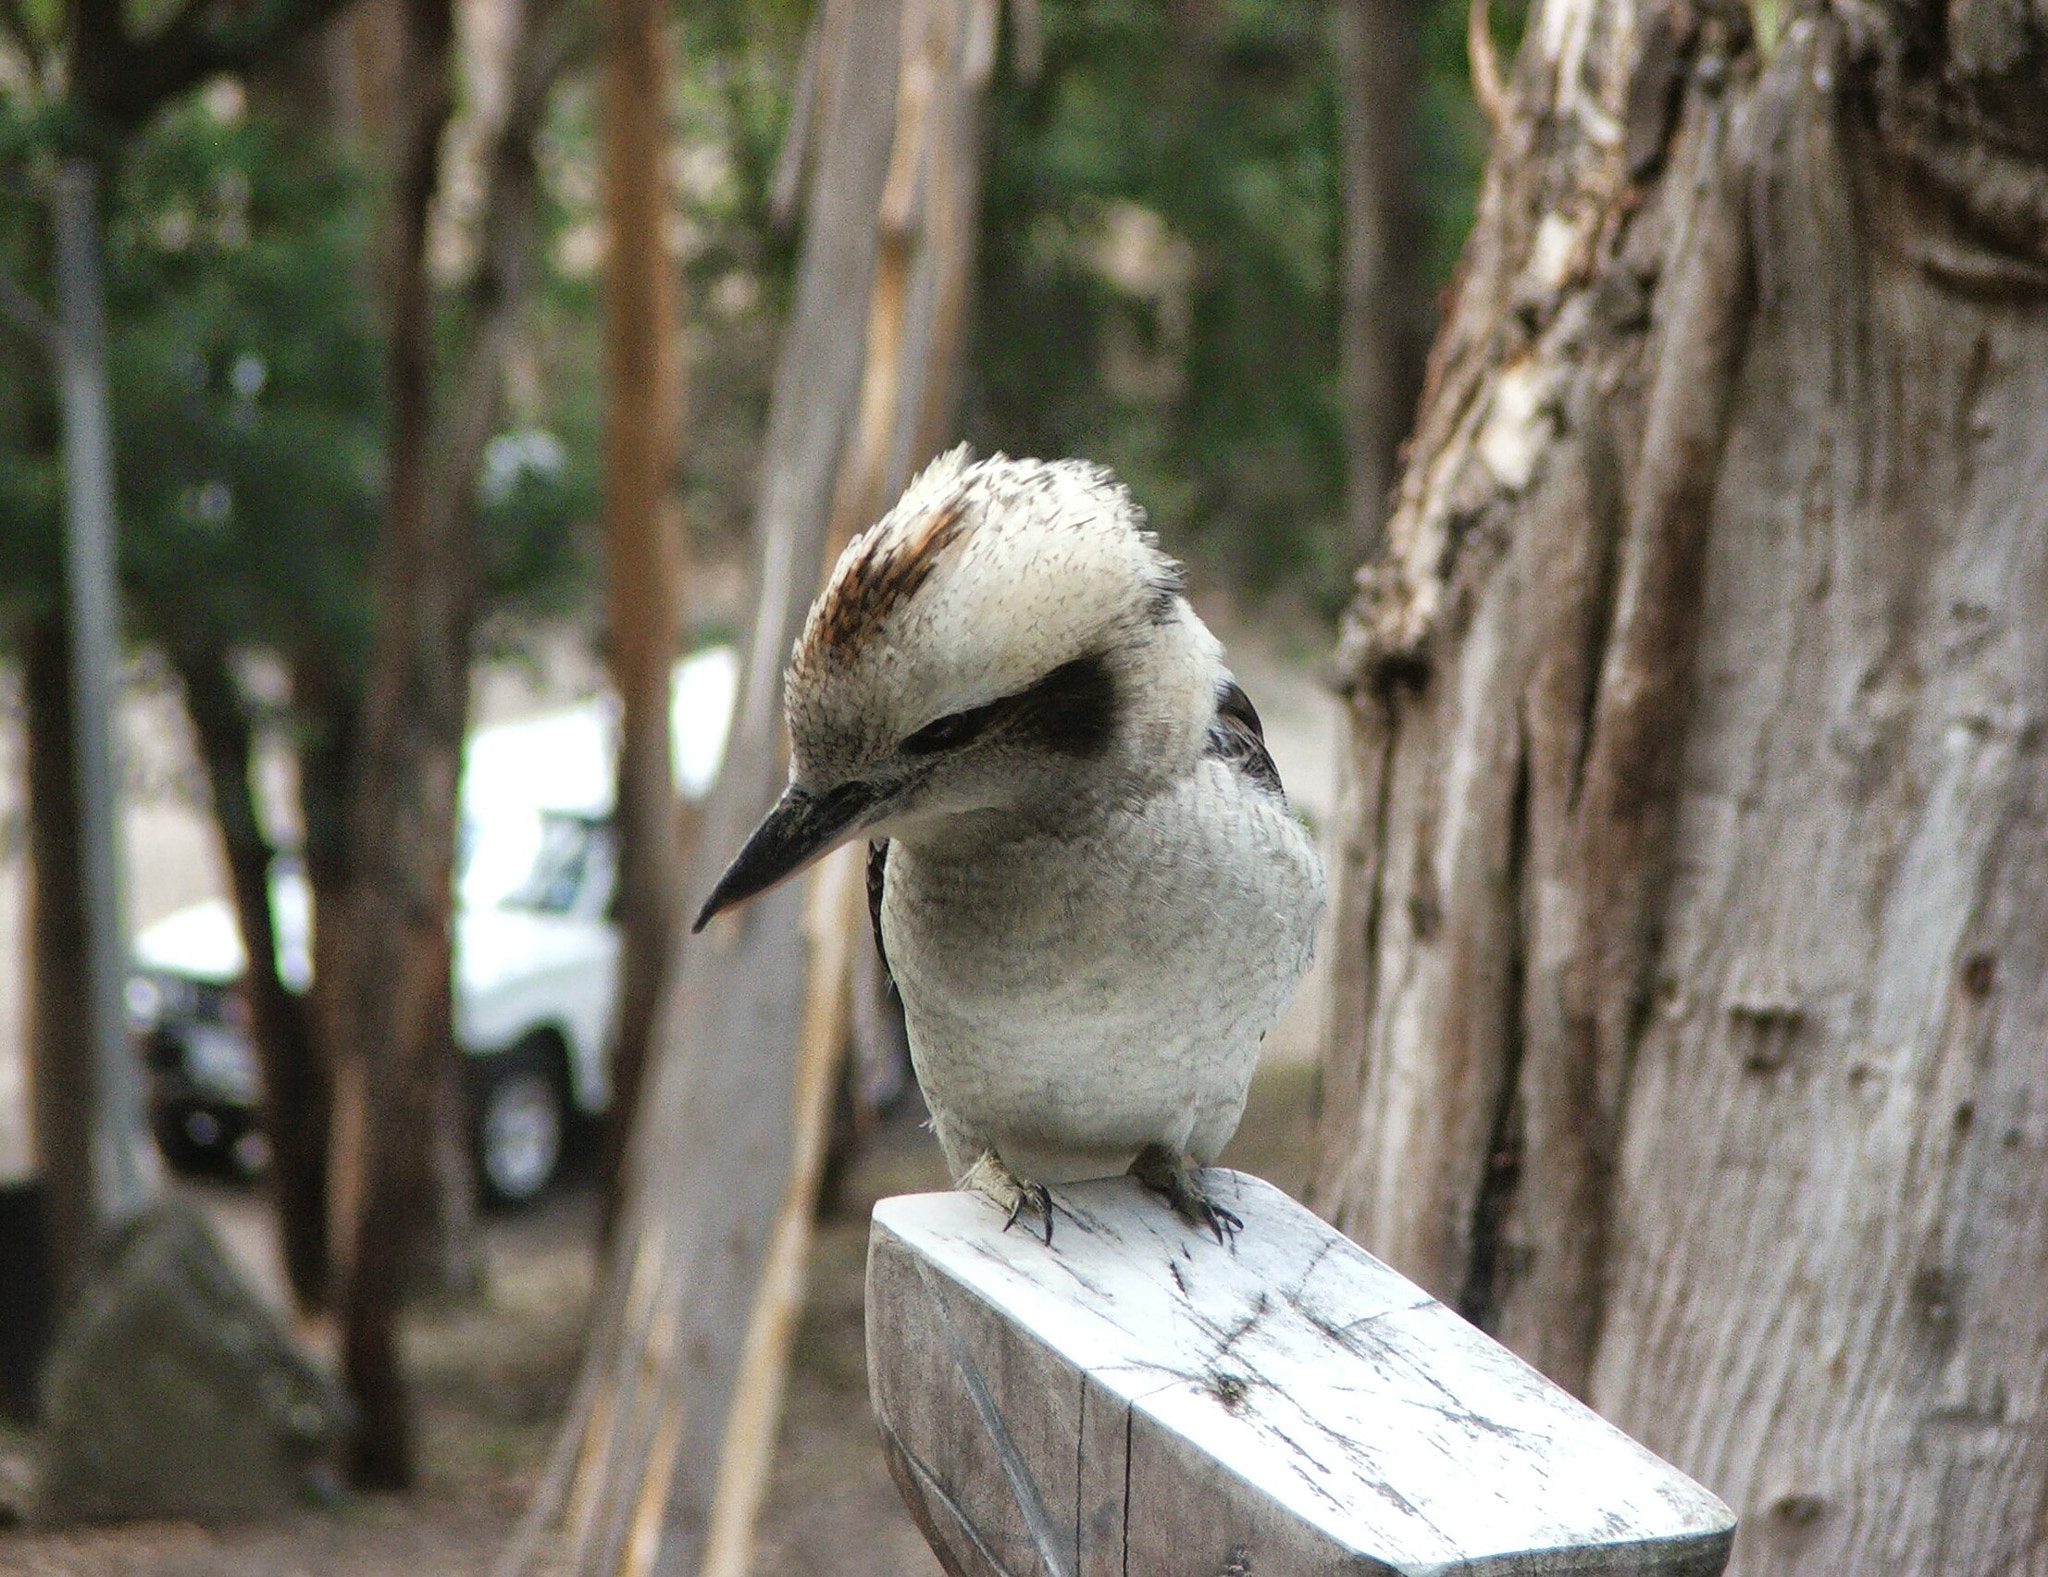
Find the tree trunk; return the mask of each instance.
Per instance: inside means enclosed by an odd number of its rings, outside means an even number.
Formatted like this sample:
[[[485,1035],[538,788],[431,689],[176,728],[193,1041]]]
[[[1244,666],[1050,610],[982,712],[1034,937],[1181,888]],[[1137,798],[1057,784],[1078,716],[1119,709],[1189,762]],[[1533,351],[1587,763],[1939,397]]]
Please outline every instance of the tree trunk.
[[[390,339],[388,477],[378,582],[380,627],[363,709],[348,815],[353,870],[339,912],[330,1057],[335,1072],[332,1231],[345,1375],[362,1415],[352,1471],[363,1488],[408,1488],[415,1470],[411,1418],[397,1347],[397,1321],[406,1260],[418,1238],[414,1206],[429,1185],[428,1153],[436,1104],[437,1011],[448,969],[460,743],[466,719],[470,564],[429,510],[433,321],[426,253],[427,211],[437,183],[441,137],[450,109],[451,0],[407,0],[395,170],[389,200],[386,298]]]
[[[1617,0],[1546,0],[1533,15],[1384,554],[1364,571],[1339,654],[1352,685],[1318,1202],[1334,1219],[1730,1500],[1744,1516],[1733,1572],[2034,1570],[2048,1560],[2040,1498],[2048,1246],[2039,1054],[2048,935],[2038,904],[2048,800],[2037,699],[2048,654],[2048,428],[2048,78],[2041,21],[2008,0],[1950,10],[1806,6],[1761,47],[1741,9]]]
[[[141,1076],[128,1035],[123,1000],[129,962],[122,902],[118,761],[114,739],[118,702],[119,594],[116,579],[116,496],[101,257],[100,195],[104,175],[94,160],[75,155],[60,162],[53,181],[53,256],[58,312],[53,344],[64,429],[65,519],[65,627],[70,644],[75,819],[85,931],[85,1030],[92,1050],[93,1168],[100,1227],[109,1229],[135,1217],[152,1202],[162,1176],[143,1113]]]
[[[50,614],[29,625],[22,642],[26,772],[26,825],[30,869],[28,1062],[34,1107],[34,1148],[42,1185],[54,1285],[61,1300],[80,1287],[99,1233],[93,1162],[94,1082],[89,1032],[86,921],[79,859],[68,647],[61,615]]]
[[[344,973],[339,959],[346,930],[342,918],[353,863],[347,829],[349,771],[360,729],[360,693],[343,675],[329,652],[300,650],[292,654],[292,704],[297,727],[299,811],[303,829],[302,852],[312,910],[311,985],[302,1005],[325,1089],[325,1126],[307,1136],[309,1169],[316,1161],[323,1180],[322,1210],[327,1215],[320,1229],[326,1248],[323,1275],[331,1300],[334,1252],[330,1160],[334,1113],[332,1104],[338,1040],[335,995]]]
[[[453,863],[474,609],[474,480],[503,401],[502,364],[530,283],[538,183],[534,147],[546,98],[568,50],[553,0],[527,0],[515,10],[506,107],[484,154],[486,196],[476,272],[464,289],[458,364],[439,381],[425,231],[450,104],[450,0],[408,0],[388,267],[392,423],[378,585],[380,626],[360,715],[347,812],[349,863],[337,914],[343,934],[319,961],[339,978],[322,1008],[335,1082],[329,1229],[347,1376],[363,1414],[354,1470],[363,1487],[405,1487],[414,1473],[408,1407],[396,1349],[397,1304],[422,1220],[463,1203],[449,1194],[446,1122],[453,1065],[450,994]],[[432,396],[436,385],[449,391],[437,413]]]
[[[846,945],[865,934],[851,867],[836,859],[810,885],[792,884],[681,946],[671,965],[631,1157],[626,1207],[577,1394],[553,1460],[500,1571],[521,1574],[556,1559],[570,1573],[744,1573],[772,1442],[823,1157],[833,1075],[844,1038]],[[816,144],[797,297],[778,367],[761,476],[759,602],[731,747],[706,812],[689,892],[704,892],[786,777],[780,710],[782,661],[834,550],[942,440],[957,374],[972,238],[980,96],[993,57],[995,6],[942,0],[903,6],[831,0],[818,13],[813,99],[794,124],[830,129]],[[800,147],[783,167],[802,169]]]
[[[30,847],[34,870],[31,1062],[36,1082],[37,1147],[47,1180],[53,1267],[62,1293],[77,1291],[100,1235],[148,1206],[159,1181],[143,1111],[141,1076],[127,1032],[122,996],[128,967],[121,910],[117,768],[112,746],[118,697],[115,484],[108,394],[99,212],[100,171],[91,160],[75,155],[60,160],[53,182],[53,260],[59,311],[44,333],[59,391],[63,422],[64,556],[62,611],[33,621],[26,644]]]
[[[622,705],[616,801],[620,857],[616,909],[620,932],[619,996],[610,1062],[612,1089],[604,1139],[607,1224],[619,1209],[623,1156],[638,1099],[664,968],[672,947],[683,876],[671,758],[669,678],[681,635],[681,560],[675,492],[683,397],[674,267],[666,247],[669,51],[665,9],[651,0],[610,0],[602,46],[602,124],[608,239],[606,270],[605,556],[611,676]]]
[[[271,866],[275,854],[260,825],[250,779],[255,737],[226,652],[214,643],[183,643],[170,654],[184,684],[187,709],[200,745],[229,872],[234,908],[247,955],[246,983],[251,1028],[262,1084],[261,1123],[270,1148],[270,1176],[278,1218],[281,1255],[294,1299],[302,1310],[313,1313],[325,1304],[327,1267],[326,1170],[327,1086],[304,1001],[286,986],[278,971],[276,934],[270,899]]]
[[[1415,0],[1339,0],[1334,16],[1342,105],[1344,244],[1342,258],[1342,377],[1347,425],[1348,511],[1355,551],[1369,555],[1377,545],[1397,475],[1399,448],[1412,423],[1428,341],[1427,224],[1416,172],[1419,136],[1415,115],[1422,74],[1418,33],[1422,17]]]

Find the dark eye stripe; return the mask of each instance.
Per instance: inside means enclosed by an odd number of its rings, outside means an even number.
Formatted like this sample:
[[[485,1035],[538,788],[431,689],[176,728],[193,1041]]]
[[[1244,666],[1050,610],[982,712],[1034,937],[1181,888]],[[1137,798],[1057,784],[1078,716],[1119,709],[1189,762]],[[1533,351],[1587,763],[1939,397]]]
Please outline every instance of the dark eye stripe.
[[[980,707],[942,717],[916,731],[902,742],[901,749],[906,755],[927,756],[964,747],[985,732],[1003,710],[1012,704],[1014,698],[1006,698]]]
[[[1067,662],[1025,690],[982,706],[943,717],[909,735],[899,747],[906,756],[925,757],[963,748],[1002,722],[1045,751],[1075,757],[1093,757],[1107,748],[1113,731],[1116,706],[1115,685],[1103,658],[1093,655]]]
[[[1082,760],[1099,756],[1108,750],[1115,730],[1117,699],[1115,681],[1104,658],[1093,654],[1062,665],[1015,699],[1017,729],[1043,751]]]

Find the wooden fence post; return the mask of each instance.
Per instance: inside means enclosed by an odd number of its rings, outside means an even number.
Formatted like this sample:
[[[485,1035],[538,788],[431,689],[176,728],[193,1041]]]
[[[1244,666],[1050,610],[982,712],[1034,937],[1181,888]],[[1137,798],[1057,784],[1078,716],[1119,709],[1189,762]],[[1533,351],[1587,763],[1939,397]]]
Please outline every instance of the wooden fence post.
[[[927,1538],[953,1577],[1273,1577],[1352,1573],[1713,1577],[1725,1568],[1736,1519],[1725,1505],[1270,1185],[1239,1173],[1211,1173],[1245,1226],[1229,1248],[1187,1226],[1131,1179],[1054,1189],[1055,1231],[1050,1247],[976,1196],[957,1192],[887,1199],[875,1210],[866,1283],[870,1388],[893,1472]]]

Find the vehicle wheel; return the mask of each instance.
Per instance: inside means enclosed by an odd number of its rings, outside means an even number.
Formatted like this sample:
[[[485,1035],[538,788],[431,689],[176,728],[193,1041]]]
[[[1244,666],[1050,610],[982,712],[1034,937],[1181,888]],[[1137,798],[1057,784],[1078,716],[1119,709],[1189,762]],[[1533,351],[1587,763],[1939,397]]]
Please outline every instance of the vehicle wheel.
[[[227,1170],[230,1142],[229,1125],[219,1113],[200,1105],[178,1102],[156,1105],[150,1113],[152,1133],[160,1154],[174,1173],[189,1176],[217,1176]]]
[[[186,1126],[186,1110],[176,1106],[162,1105],[152,1108],[150,1115],[152,1132],[159,1152],[172,1171],[181,1175],[202,1174],[217,1165],[216,1157],[190,1134]]]
[[[532,1036],[507,1051],[474,1059],[471,1070],[475,1088],[473,1142],[479,1181],[486,1202],[499,1205],[520,1205],[539,1197],[556,1177],[562,1161],[567,1121],[567,1103],[561,1054],[550,1036]]]

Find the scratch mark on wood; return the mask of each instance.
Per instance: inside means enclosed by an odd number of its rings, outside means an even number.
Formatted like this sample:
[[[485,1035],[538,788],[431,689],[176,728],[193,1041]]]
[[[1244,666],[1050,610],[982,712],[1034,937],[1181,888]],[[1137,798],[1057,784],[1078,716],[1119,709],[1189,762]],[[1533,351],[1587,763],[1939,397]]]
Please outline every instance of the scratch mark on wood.
[[[947,1299],[928,1266],[920,1262],[919,1274],[936,1308],[954,1361],[978,1418],[994,1446],[1014,1498],[1036,1548],[1051,1577],[1072,1577],[1058,1550],[1056,1536],[1042,1496],[956,1324]]]

